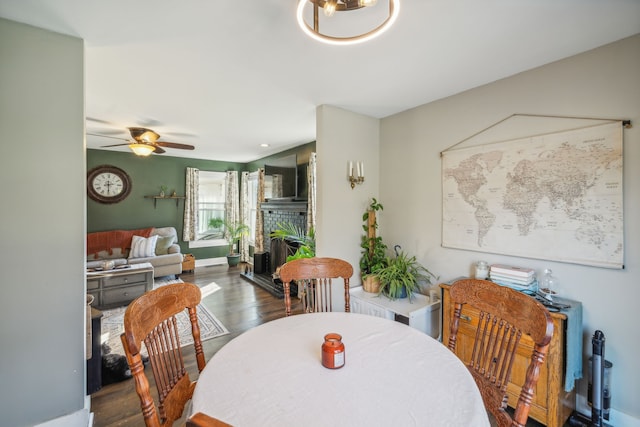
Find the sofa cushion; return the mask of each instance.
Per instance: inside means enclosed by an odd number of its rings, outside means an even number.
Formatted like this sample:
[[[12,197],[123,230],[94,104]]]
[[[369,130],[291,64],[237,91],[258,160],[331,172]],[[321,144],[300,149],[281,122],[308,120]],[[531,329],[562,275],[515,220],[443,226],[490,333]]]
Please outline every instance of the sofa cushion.
[[[155,252],[156,255],[163,255],[169,253],[168,251],[169,247],[173,244],[174,238],[173,236],[161,236],[157,235],[158,238],[156,243]]]
[[[158,235],[153,235],[147,238],[137,235],[133,235],[131,242],[131,249],[129,254],[129,258],[135,258],[150,257],[155,256],[156,243],[158,239]]]

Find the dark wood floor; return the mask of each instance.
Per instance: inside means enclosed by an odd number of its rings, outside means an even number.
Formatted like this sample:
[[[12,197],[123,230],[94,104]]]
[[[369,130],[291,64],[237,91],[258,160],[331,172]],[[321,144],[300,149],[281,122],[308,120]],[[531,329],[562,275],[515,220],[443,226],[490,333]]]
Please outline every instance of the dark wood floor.
[[[261,288],[253,285],[240,277],[241,267],[230,268],[226,265],[197,268],[194,273],[186,273],[179,276],[183,281],[193,283],[201,287],[213,282],[217,283],[222,289],[206,297],[202,301],[229,330],[230,334],[202,342],[207,360],[232,339],[247,330],[261,324],[284,316],[284,300],[276,298]],[[140,406],[140,402],[134,388],[133,380],[129,379],[118,383],[107,385],[91,395],[91,410],[94,414],[94,427],[129,426],[144,426]],[[185,357],[188,364],[189,374],[192,379],[197,379],[197,370],[195,366],[195,359],[189,351],[185,351]],[[181,426],[184,422],[173,425]]]

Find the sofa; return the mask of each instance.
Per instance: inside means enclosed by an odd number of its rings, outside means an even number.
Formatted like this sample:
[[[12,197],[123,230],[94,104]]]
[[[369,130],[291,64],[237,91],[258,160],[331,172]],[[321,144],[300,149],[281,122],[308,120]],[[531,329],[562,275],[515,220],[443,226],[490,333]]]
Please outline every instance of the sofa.
[[[176,276],[182,273],[182,266],[183,256],[178,241],[176,229],[172,227],[149,228],[130,230],[116,230],[87,233],[87,244],[86,269],[104,268],[106,261],[112,261],[111,268],[126,264],[150,263],[154,269],[154,277],[168,276],[172,275]]]

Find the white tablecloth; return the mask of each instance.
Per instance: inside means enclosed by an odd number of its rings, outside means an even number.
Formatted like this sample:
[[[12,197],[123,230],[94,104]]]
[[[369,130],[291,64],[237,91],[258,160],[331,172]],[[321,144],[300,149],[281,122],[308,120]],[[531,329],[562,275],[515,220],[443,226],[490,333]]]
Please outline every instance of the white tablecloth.
[[[244,333],[227,344],[211,358],[198,380],[192,403],[192,412],[205,412],[237,427],[254,426],[441,426],[481,427],[489,424],[479,391],[465,366],[440,342],[412,328],[390,320],[352,313],[320,313],[295,315],[266,323]],[[341,333],[345,347],[346,366],[336,370],[325,369],[321,363],[321,347],[324,335],[330,332]]]

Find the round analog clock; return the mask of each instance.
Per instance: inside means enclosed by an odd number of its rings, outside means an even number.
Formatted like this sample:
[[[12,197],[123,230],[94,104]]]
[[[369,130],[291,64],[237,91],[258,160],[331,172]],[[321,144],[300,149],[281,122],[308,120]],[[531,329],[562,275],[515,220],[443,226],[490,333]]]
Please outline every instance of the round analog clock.
[[[102,165],[89,170],[87,177],[87,189],[89,197],[98,202],[107,204],[120,202],[127,197],[131,190],[131,182],[127,173],[123,170],[114,166],[106,165]]]

